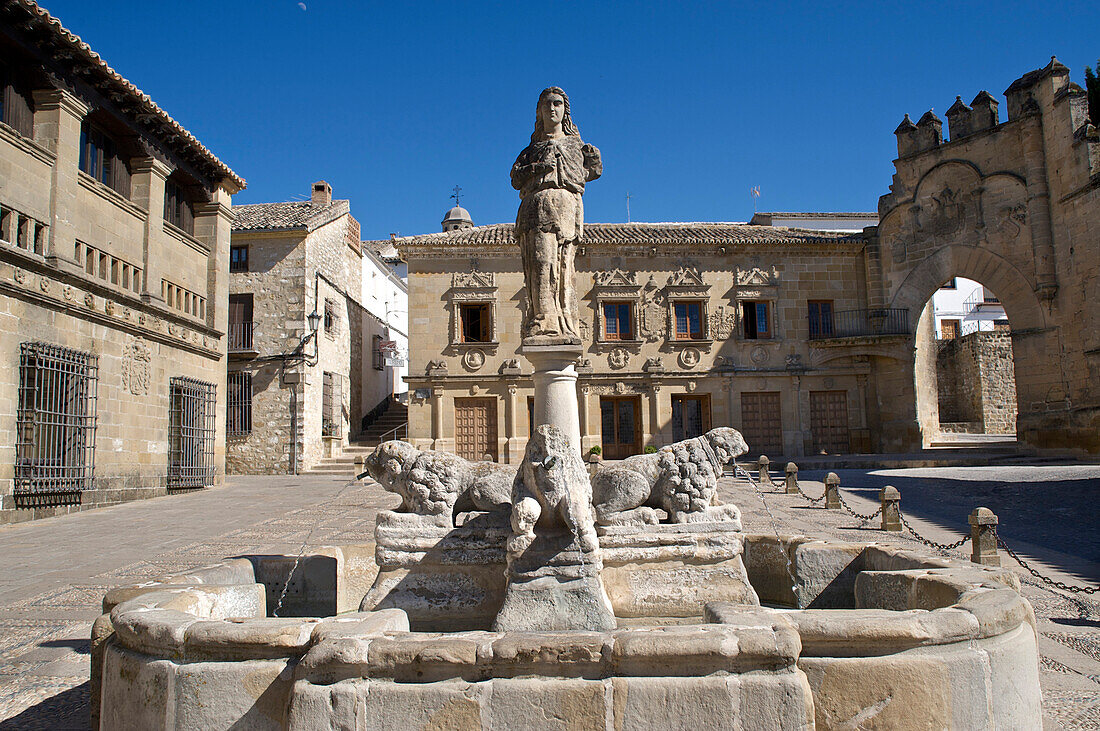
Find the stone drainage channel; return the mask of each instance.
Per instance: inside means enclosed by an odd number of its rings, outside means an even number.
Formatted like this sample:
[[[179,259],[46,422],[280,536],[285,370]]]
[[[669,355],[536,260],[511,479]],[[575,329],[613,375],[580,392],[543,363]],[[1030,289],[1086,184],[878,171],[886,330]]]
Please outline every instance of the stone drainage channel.
[[[1037,728],[1041,723],[1034,616],[1012,571],[875,544],[822,541],[804,536],[739,533],[749,581],[765,607],[703,601],[687,616],[646,616],[626,564],[617,567],[624,581],[608,581],[619,628],[611,631],[503,632],[414,627],[403,610],[355,611],[375,582],[371,545],[332,546],[297,556],[248,556],[110,591],[93,629],[93,724],[100,728],[395,728],[554,728],[553,719],[587,728],[658,728],[691,724],[700,728],[843,728],[871,721],[883,727],[1004,728]],[[661,540],[674,547],[693,540],[684,530],[668,528]],[[670,560],[669,570],[690,572],[696,567]],[[280,601],[288,617],[266,616]]]

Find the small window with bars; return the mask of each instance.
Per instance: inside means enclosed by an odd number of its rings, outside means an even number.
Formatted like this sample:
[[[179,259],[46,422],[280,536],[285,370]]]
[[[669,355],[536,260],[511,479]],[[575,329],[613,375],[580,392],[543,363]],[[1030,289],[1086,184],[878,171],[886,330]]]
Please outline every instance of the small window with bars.
[[[227,387],[228,391],[227,416],[227,436],[232,437],[248,436],[252,430],[252,373],[239,371],[228,373]]]
[[[165,184],[164,211],[164,220],[191,235],[194,235],[194,220],[193,205],[184,186],[173,176],[169,177]]]
[[[232,273],[249,272],[249,267],[248,259],[249,247],[246,245],[235,245],[230,247],[230,264],[229,271]]]
[[[17,416],[17,449],[15,469],[15,494],[52,494],[78,492],[92,488],[98,375],[98,358],[94,355],[46,343],[28,342],[21,344],[19,400]]]
[[[172,377],[169,386],[170,415],[169,428],[169,446],[167,484],[168,488],[197,488],[213,484],[214,474],[215,402],[216,388],[214,384],[184,377]]]

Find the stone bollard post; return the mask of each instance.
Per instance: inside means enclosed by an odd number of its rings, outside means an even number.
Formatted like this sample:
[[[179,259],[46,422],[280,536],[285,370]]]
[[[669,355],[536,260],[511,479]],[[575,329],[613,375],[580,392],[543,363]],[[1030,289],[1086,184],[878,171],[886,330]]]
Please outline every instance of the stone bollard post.
[[[758,462],[758,482],[763,487],[775,487],[769,472],[770,462],[769,458],[765,455],[760,455]]]
[[[797,478],[798,468],[796,464],[792,462],[788,462],[785,469],[786,474],[785,485],[785,494],[797,494],[799,490]]]
[[[842,508],[840,501],[839,490],[839,478],[837,474],[833,472],[829,472],[825,478],[825,509],[837,510]]]
[[[968,517],[968,521],[971,527],[972,561],[984,565],[997,566],[1001,565],[996,537],[996,527],[1000,520],[990,509],[983,507],[976,507]]]
[[[881,510],[881,530],[886,531],[900,532],[903,527],[900,520],[900,493],[895,487],[887,485],[880,492]]]

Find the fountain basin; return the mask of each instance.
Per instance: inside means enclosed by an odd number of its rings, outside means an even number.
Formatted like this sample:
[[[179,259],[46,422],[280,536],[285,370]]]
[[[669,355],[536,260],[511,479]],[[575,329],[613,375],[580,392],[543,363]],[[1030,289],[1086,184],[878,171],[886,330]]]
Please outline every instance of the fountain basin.
[[[699,604],[697,617],[636,617],[612,632],[411,632],[404,611],[349,612],[374,577],[362,559],[372,546],[329,547],[302,559],[289,592],[296,612],[312,609],[324,616],[273,618],[264,616],[281,590],[293,557],[252,556],[111,591],[93,631],[93,703],[99,702],[101,727],[254,728],[583,728],[841,728],[860,723],[884,727],[1038,727],[1041,723],[1034,616],[1013,572],[871,543],[838,543],[804,537],[742,534],[744,566],[765,608],[712,600]]]

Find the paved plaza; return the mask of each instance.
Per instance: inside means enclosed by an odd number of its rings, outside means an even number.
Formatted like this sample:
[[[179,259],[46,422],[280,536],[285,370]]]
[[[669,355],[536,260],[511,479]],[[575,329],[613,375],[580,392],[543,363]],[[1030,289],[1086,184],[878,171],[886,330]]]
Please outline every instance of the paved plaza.
[[[398,499],[372,483],[347,483],[344,478],[324,476],[233,477],[222,487],[0,528],[0,551],[7,561],[0,587],[0,729],[62,729],[87,727],[90,627],[108,587],[204,564],[235,554],[296,553],[304,546],[371,542],[376,511],[397,505]],[[968,512],[978,504],[992,508],[1001,518],[1001,535],[1041,571],[1061,581],[1096,584],[1100,576],[1100,538],[1095,530],[1098,508],[1088,495],[1100,484],[1100,466],[1072,465],[839,471],[844,497],[856,512],[874,512],[878,487],[892,483],[902,492],[902,512],[919,533],[944,544],[962,537]],[[1042,684],[1047,728],[1100,728],[1100,597],[1054,592],[1021,571],[1025,594],[1034,606],[1039,620]],[[821,509],[801,496],[768,491],[761,497],[747,482],[726,478],[720,484],[723,499],[741,505],[747,532],[803,532],[836,539],[881,541],[917,545],[911,535],[887,534],[844,513]],[[805,470],[800,484],[809,496],[821,496],[823,473]]]

